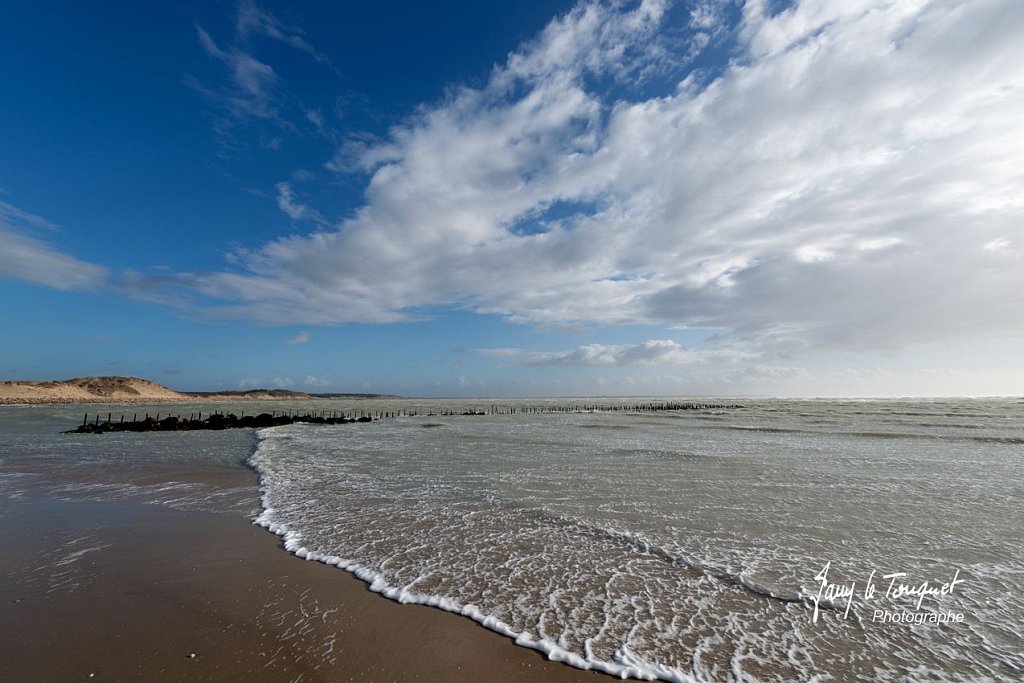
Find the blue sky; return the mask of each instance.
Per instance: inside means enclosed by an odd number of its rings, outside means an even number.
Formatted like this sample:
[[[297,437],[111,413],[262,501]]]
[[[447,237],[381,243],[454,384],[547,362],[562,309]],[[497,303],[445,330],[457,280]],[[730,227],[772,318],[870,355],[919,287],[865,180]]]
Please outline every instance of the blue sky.
[[[1012,0],[646,1],[614,3],[105,3],[35,2],[7,8],[0,30],[0,245],[0,378],[49,379],[98,374],[138,375],[184,390],[265,387],[426,395],[1018,395],[1023,393],[1024,139],[1016,133],[1024,113],[1023,5]]]

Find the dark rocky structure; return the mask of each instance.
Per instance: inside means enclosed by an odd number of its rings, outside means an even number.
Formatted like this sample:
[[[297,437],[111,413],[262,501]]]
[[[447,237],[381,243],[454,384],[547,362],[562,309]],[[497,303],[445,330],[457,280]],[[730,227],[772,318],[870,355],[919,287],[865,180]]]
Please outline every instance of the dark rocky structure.
[[[118,422],[112,419],[112,414],[108,413],[105,420],[101,421],[101,416],[97,414],[91,422],[87,413],[82,425],[65,433],[151,432],[166,431],[219,430],[237,428],[264,428],[299,423],[324,424],[341,424],[372,421],[374,417],[364,414],[357,416],[348,416],[324,412],[303,414],[277,411],[271,413],[261,413],[257,415],[241,416],[216,412],[209,414],[204,418],[201,414],[192,414],[187,419],[179,415],[171,415],[161,419],[160,414],[152,417],[147,414],[140,420],[136,414],[131,421],[125,421],[123,414]]]
[[[152,418],[147,412],[140,421],[138,413],[127,423],[123,414],[115,421],[111,412],[104,418],[98,413],[91,422],[87,412],[81,426],[63,433],[149,432],[162,431],[218,430],[236,428],[263,428],[300,423],[335,425],[389,418],[418,416],[418,412],[404,409],[396,411],[365,411],[351,412],[322,410],[304,413],[292,410],[265,412],[250,416],[216,412],[210,413],[204,418],[202,413],[192,414],[185,418],[181,415],[169,415],[161,419],[161,413]],[[426,413],[426,416],[467,416],[619,412],[645,413],[649,412],[739,409],[742,405],[689,402],[650,402],[633,404],[587,404],[526,406],[522,405],[511,407],[492,405],[486,408],[456,411],[447,409]]]

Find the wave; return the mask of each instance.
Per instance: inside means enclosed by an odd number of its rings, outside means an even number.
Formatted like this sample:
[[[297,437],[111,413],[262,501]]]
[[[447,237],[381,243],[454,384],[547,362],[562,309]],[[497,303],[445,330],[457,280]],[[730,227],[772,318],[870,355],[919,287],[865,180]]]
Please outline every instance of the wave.
[[[548,659],[586,670],[595,670],[624,678],[695,682],[691,675],[671,666],[649,661],[631,651],[625,643],[620,644],[609,660],[595,658],[588,648],[584,657],[550,640],[534,638],[527,632],[515,630],[506,622],[472,604],[465,604],[452,597],[418,592],[389,582],[385,574],[356,560],[305,547],[301,529],[281,517],[271,503],[271,492],[259,462],[268,445],[267,434],[260,433],[261,442],[248,463],[260,476],[262,510],[253,522],[282,537],[285,550],[299,557],[344,569],[366,583],[371,590],[399,603],[431,606],[468,617],[487,628],[513,639],[519,645],[543,652]],[[724,585],[732,586],[760,599],[809,605],[810,596],[801,591],[776,590],[759,585],[741,573],[736,574],[658,543],[640,533],[595,524],[572,516],[552,514],[540,508],[525,508],[511,504],[506,512],[522,517],[522,524],[548,526],[568,530],[572,536],[589,536],[622,548],[627,555],[651,558],[691,574],[694,579],[709,578]],[[822,603],[823,608],[832,609],[832,605]],[[495,505],[502,506],[501,501],[491,501]]]
[[[600,671],[613,676],[643,680],[662,680],[674,683],[699,683],[695,678],[673,667],[650,662],[632,652],[624,645],[619,647],[610,661],[582,657],[548,640],[533,638],[525,632],[518,632],[505,622],[480,610],[476,605],[462,603],[450,597],[420,593],[389,584],[383,574],[354,560],[312,550],[302,545],[302,534],[287,523],[276,518],[276,511],[270,504],[270,492],[263,480],[264,474],[257,461],[266,441],[261,432],[261,443],[246,463],[260,475],[261,501],[262,512],[252,521],[282,538],[284,549],[300,558],[319,562],[345,570],[365,582],[370,590],[401,604],[416,604],[434,607],[470,618],[486,628],[513,639],[517,645],[540,651],[551,661],[564,663],[579,669]]]
[[[949,442],[965,442],[1015,444],[1024,444],[1024,436],[959,434],[940,434],[923,432],[874,430],[855,430],[807,429],[754,425],[733,425],[722,425],[717,428],[737,431],[776,434],[794,434],[824,436],[841,436],[884,439],[916,439]],[[951,427],[978,429],[978,425],[956,425]],[[930,424],[922,426],[947,426]]]
[[[673,566],[685,568],[712,578],[722,583],[734,585],[760,597],[788,603],[801,603],[811,607],[813,596],[801,590],[787,592],[765,587],[756,583],[742,572],[734,573],[714,566],[709,563],[679,554],[675,554],[666,548],[636,532],[624,531],[587,523],[581,520],[562,516],[556,517],[542,515],[541,519],[552,525],[577,527],[583,533],[596,536],[624,545],[637,554],[657,559]],[[838,609],[834,604],[823,601],[819,606],[830,609]]]
[[[711,457],[709,454],[698,453],[690,451],[661,449],[653,448],[616,448],[609,451],[616,456],[623,458],[653,458],[676,459],[695,459]]]
[[[829,550],[846,553],[848,544],[817,543],[809,518],[789,513],[782,499],[758,509],[757,496],[744,494],[742,486],[707,491],[706,478],[734,474],[719,466],[720,457],[675,451],[673,443],[714,451],[715,442],[744,442],[736,434],[662,430],[649,440],[603,438],[594,432],[574,450],[564,445],[580,435],[578,423],[532,433],[526,449],[515,431],[425,432],[416,424],[383,425],[365,440],[334,446],[329,434],[301,439],[291,430],[265,430],[248,464],[260,475],[262,511],[253,521],[283,538],[283,546],[294,555],[344,569],[390,600],[436,607],[468,618],[556,661],[621,677],[691,681],[705,670],[685,664],[703,656],[707,632],[738,627],[736,638],[794,638],[813,655],[822,654],[815,644],[801,641],[799,622],[809,621],[811,609],[850,614],[851,625],[836,617],[823,626],[865,641],[907,642],[900,633],[869,634],[870,611],[860,614],[843,598],[817,601],[817,584],[807,584],[803,566]],[[872,429],[870,423],[845,423],[845,433],[863,438],[933,438],[937,435]],[[728,494],[740,521],[751,525],[733,529],[703,497]],[[987,434],[958,434],[957,439],[1016,444],[1024,439],[986,425]],[[782,423],[767,429],[785,433],[828,434],[826,425]],[[832,480],[811,478],[814,505],[830,505]],[[709,657],[720,677],[732,645],[724,639]],[[954,450],[921,442],[905,446],[908,453]],[[395,515],[395,535],[380,532],[381,513]],[[956,648],[976,647],[976,635],[957,636]],[[567,458],[556,459],[541,444],[559,443]],[[935,642],[928,636],[929,661],[941,670]],[[823,661],[853,670],[861,664],[823,656]],[[743,469],[736,484],[757,482],[758,473]],[[665,616],[687,615],[699,615],[679,628]],[[867,544],[872,560],[889,557],[884,550]],[[808,659],[804,672],[827,672]],[[419,440],[426,440],[431,458],[423,458]],[[1005,449],[976,449],[1001,458]],[[758,430],[758,424],[732,425],[732,429]],[[340,489],[330,488],[336,476],[348,482]],[[494,444],[488,450],[476,447],[484,439]],[[837,444],[864,448],[867,441]],[[676,485],[690,477],[694,488]],[[860,495],[839,502],[855,505]],[[666,495],[673,503],[658,507]]]
[[[788,428],[752,425],[724,425],[723,428],[739,431],[749,431],[769,433],[802,433],[813,434],[822,433],[815,430],[806,430],[794,428]]]
[[[260,444],[246,463],[260,476],[261,512],[252,521],[282,538],[284,549],[298,557],[344,569],[366,583],[370,590],[399,603],[430,606],[467,617],[487,628],[512,639],[517,645],[541,651],[549,660],[567,664],[579,669],[600,671],[616,677],[686,683],[698,683],[693,676],[675,667],[646,660],[622,642],[609,659],[596,658],[586,647],[586,656],[571,651],[551,640],[533,637],[530,633],[516,630],[508,623],[472,604],[465,604],[452,597],[418,592],[389,582],[385,574],[356,560],[305,547],[301,530],[294,523],[282,518],[272,504],[272,491],[266,482],[260,459],[269,455],[269,429],[259,433]],[[523,524],[551,526],[569,530],[572,535],[593,537],[622,547],[627,554],[652,558],[691,574],[695,578],[705,577],[739,589],[757,598],[787,603],[802,603],[810,607],[810,596],[801,591],[777,590],[760,585],[741,573],[736,574],[658,543],[640,533],[594,524],[572,516],[552,514],[540,508],[524,508],[511,505],[509,512],[525,517]],[[821,608],[836,609],[823,601]]]

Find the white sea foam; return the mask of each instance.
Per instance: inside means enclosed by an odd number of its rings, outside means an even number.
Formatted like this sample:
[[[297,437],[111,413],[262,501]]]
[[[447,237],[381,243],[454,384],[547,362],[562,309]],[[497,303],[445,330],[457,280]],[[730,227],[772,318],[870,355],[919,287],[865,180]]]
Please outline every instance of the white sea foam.
[[[614,661],[609,662],[577,655],[548,640],[531,638],[526,632],[517,632],[496,617],[484,613],[473,604],[463,605],[451,598],[414,592],[401,587],[389,585],[384,575],[353,560],[310,550],[302,545],[300,534],[282,523],[273,521],[275,511],[267,505],[253,522],[281,537],[285,549],[300,558],[337,567],[351,573],[367,584],[370,590],[399,603],[430,606],[467,617],[489,629],[513,639],[517,645],[537,650],[545,654],[549,660],[567,664],[585,670],[597,670],[614,676],[644,680],[662,680],[680,683],[696,683],[694,678],[673,668],[646,662],[623,646],[617,653]]]
[[[1012,476],[1021,467],[1001,443],[991,442],[973,455],[1004,475],[963,476],[963,453],[938,439],[872,442],[856,420],[885,423],[889,416],[852,417],[830,413],[809,419],[748,413],[748,421],[785,422],[780,429],[721,430],[709,415],[649,416],[641,423],[623,415],[594,415],[432,419],[446,428],[424,430],[415,418],[336,428],[283,427],[264,431],[251,463],[261,475],[264,509],[256,521],[282,536],[289,552],[346,569],[392,600],[433,606],[464,615],[558,661],[623,677],[679,681],[821,679],[897,680],[911,671],[939,671],[947,680],[981,675],[1000,681],[1020,663],[1011,630],[992,625],[1020,604],[1019,594],[994,601],[986,593],[1007,580],[1021,587],[1020,529],[1004,522],[1019,488]],[[941,607],[955,606],[972,614],[960,630],[866,624],[857,603],[844,620],[846,601],[819,600],[828,616],[811,624],[817,573],[829,558],[846,579],[866,579],[870,570],[907,570],[933,580],[953,563],[965,569],[1001,563],[1010,574],[970,573],[974,588]],[[975,508],[962,498],[962,490],[983,491],[987,527],[964,516]],[[823,417],[853,421],[839,437],[820,427]],[[941,551],[922,552],[921,539],[943,542]]]

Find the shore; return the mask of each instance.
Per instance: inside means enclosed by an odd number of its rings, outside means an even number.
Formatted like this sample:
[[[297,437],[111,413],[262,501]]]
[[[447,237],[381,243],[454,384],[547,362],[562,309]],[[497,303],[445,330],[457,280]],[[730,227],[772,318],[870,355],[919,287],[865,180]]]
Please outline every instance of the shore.
[[[349,400],[399,398],[391,395],[355,393],[325,393],[315,394],[284,389],[266,389],[230,390],[210,392],[189,392],[177,391],[143,378],[115,376],[94,376],[51,381],[38,381],[18,380],[0,381],[0,405],[50,405],[115,403],[122,404],[207,403],[329,399],[338,398]]]
[[[465,618],[432,608],[395,603],[369,591],[363,582],[338,569],[287,554],[276,537],[238,514],[186,511],[135,502],[91,502],[0,498],[0,577],[0,638],[11,645],[0,660],[0,681],[70,681],[81,680],[338,681],[589,681],[608,680],[604,675],[557,664]],[[237,476],[255,487],[255,475],[239,464]]]
[[[104,397],[12,397],[0,396],[0,405],[123,405],[178,404],[211,403],[261,403],[279,401],[295,401],[295,397],[287,397],[259,396],[249,397],[226,394],[190,395],[183,394],[179,396],[169,398],[148,396],[132,397],[128,396]]]

